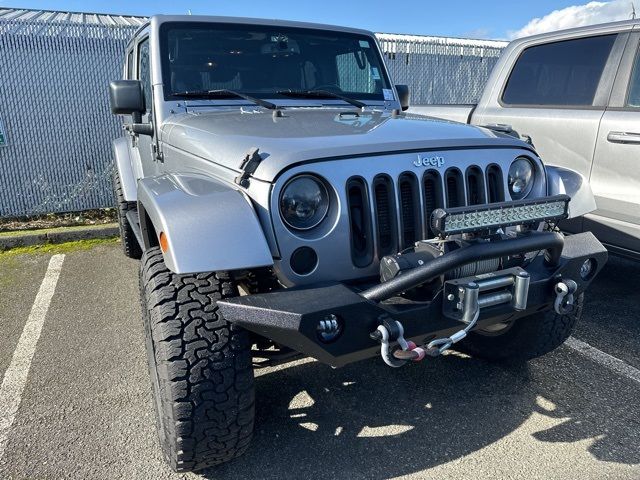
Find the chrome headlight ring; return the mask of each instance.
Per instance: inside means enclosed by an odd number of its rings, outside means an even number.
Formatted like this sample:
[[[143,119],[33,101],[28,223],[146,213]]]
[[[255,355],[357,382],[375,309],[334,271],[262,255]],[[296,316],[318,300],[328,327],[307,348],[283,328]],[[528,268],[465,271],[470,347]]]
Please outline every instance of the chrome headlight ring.
[[[290,179],[284,186],[280,194],[279,203],[280,216],[285,224],[292,229],[303,231],[312,229],[318,226],[327,216],[329,209],[329,194],[325,183],[319,178],[310,174],[301,174]]]
[[[508,186],[510,195],[513,200],[519,200],[527,197],[533,188],[535,181],[535,168],[531,160],[525,157],[517,157],[511,164],[508,174]]]

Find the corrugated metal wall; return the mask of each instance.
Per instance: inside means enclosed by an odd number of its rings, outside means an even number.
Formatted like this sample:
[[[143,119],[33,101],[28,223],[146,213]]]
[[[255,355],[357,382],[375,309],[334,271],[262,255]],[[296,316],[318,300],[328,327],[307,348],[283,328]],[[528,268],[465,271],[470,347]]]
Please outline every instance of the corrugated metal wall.
[[[128,25],[112,25],[58,21],[50,22],[0,19],[0,122],[4,127],[7,146],[0,146],[0,217],[83,210],[111,206],[111,140],[120,135],[120,123],[108,110],[107,81],[120,77],[124,46],[137,27]],[[428,37],[415,37],[379,34],[395,82],[410,84],[413,104],[442,103],[469,103],[477,100],[489,73],[501,50],[499,42],[466,41]]]

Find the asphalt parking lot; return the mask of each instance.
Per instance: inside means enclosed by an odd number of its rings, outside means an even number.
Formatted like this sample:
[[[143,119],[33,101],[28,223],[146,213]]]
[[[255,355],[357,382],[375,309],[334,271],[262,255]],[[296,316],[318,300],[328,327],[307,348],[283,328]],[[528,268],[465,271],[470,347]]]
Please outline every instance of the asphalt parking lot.
[[[191,478],[232,479],[261,478],[387,478],[640,479],[640,294],[640,265],[613,257],[591,290],[584,316],[570,344],[525,366],[497,365],[455,354],[394,370],[375,359],[336,370],[308,360],[257,372],[257,427],[252,447],[243,458],[200,475],[175,475],[164,465],[156,439],[138,301],[137,262],[125,258],[116,244],[104,244],[88,250],[68,251],[51,261],[51,253],[0,257],[0,373],[3,377],[0,407],[0,478],[148,479]],[[52,278],[50,263],[60,267]]]

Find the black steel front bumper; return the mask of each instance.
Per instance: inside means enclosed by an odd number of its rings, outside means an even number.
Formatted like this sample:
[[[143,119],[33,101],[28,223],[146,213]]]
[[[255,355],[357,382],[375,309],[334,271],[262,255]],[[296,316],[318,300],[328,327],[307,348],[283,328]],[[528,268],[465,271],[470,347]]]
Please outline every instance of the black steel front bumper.
[[[442,275],[460,266],[481,260],[531,252],[544,251],[545,255],[538,255],[526,268],[529,278],[526,308],[517,310],[510,302],[482,307],[476,328],[513,320],[552,308],[556,297],[554,287],[559,281],[572,280],[578,285],[573,295],[581,295],[607,261],[607,251],[590,232],[567,237],[551,232],[534,232],[519,238],[476,244],[441,256],[394,279],[363,290],[343,284],[320,285],[307,288],[281,290],[277,292],[239,297],[217,302],[226,319],[262,336],[333,366],[339,367],[377,354],[381,345],[369,335],[385,320],[390,318],[402,322],[405,337],[420,345],[436,337],[446,337],[461,329],[462,323],[443,312],[443,290],[430,302],[411,301],[396,295]],[[319,331],[319,325],[329,320],[337,326],[337,334],[328,342]],[[592,259],[593,267],[589,275],[581,275],[581,268],[587,259]]]

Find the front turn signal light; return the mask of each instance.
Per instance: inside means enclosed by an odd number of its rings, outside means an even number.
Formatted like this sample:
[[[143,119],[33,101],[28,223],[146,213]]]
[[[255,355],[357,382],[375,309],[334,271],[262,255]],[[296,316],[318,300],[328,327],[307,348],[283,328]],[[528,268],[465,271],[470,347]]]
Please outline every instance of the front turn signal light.
[[[164,232],[160,232],[159,237],[159,244],[162,252],[165,253],[169,250],[169,245],[167,237],[165,233]]]

